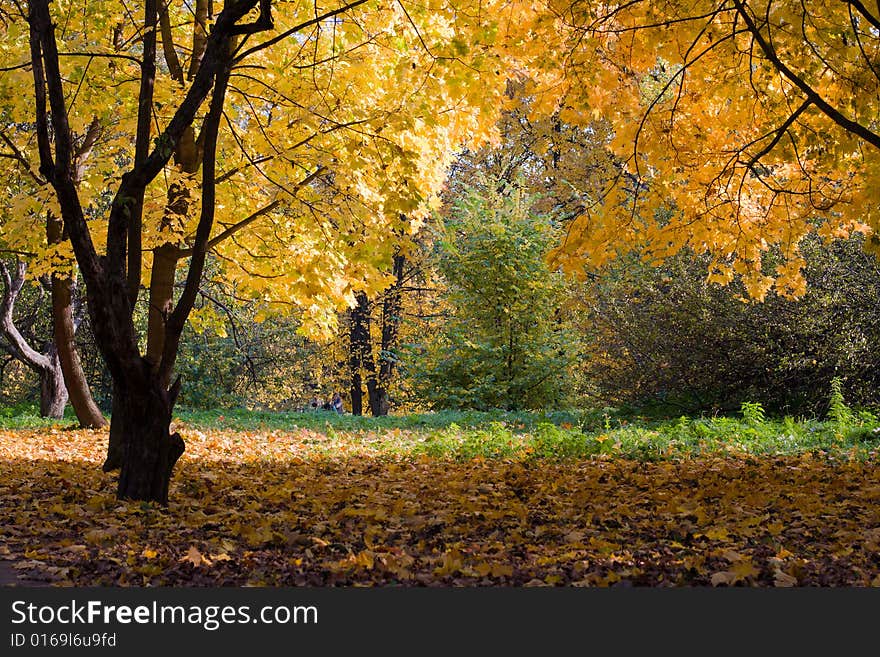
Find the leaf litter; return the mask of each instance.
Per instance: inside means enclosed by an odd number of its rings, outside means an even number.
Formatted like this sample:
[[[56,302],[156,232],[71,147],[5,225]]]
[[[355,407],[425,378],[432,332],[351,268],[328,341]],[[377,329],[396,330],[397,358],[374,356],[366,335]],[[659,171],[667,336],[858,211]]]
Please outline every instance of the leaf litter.
[[[406,450],[420,440],[419,433],[395,430],[391,449],[386,437],[335,431],[331,437],[314,430],[263,431],[189,430],[182,428],[188,449],[175,470],[168,507],[115,499],[115,476],[101,473],[107,431],[16,430],[0,432],[0,559],[6,559],[6,585],[95,586],[613,586],[880,586],[880,482],[875,459],[825,458],[812,454],[758,458],[734,454],[648,462],[615,457],[550,460],[513,458],[442,459]]]

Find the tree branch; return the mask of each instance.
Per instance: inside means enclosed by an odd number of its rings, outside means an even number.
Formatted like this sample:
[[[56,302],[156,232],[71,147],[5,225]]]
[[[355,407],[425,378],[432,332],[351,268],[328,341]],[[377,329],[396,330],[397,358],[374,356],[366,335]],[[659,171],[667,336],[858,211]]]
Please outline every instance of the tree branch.
[[[237,64],[244,59],[254,53],[269,47],[311,26],[355,8],[360,5],[364,4],[367,0],[356,0],[334,10],[330,11],[293,27],[280,34],[237,55],[233,60],[233,64]]]
[[[49,358],[33,349],[24,338],[15,325],[13,316],[15,302],[24,284],[26,269],[26,263],[18,261],[14,278],[10,273],[5,263],[0,262],[0,276],[3,280],[4,291],[0,305],[0,331],[9,344],[10,349],[16,357],[32,369],[38,371],[49,369],[52,364]]]
[[[162,356],[157,373],[161,381],[169,381],[175,361],[183,328],[198,295],[216,210],[216,174],[217,144],[231,69],[231,39],[227,35],[217,45],[216,79],[208,113],[204,121],[202,131],[204,150],[202,169],[202,204],[185,285],[176,305],[167,320]]]
[[[787,131],[795,122],[799,117],[813,102],[811,99],[807,99],[791,114],[779,128],[772,133],[774,136],[771,142],[750,158],[749,162],[745,165],[749,169],[753,169],[760,159],[772,151],[772,150],[779,142]]]
[[[138,110],[135,141],[134,168],[142,167],[149,155],[150,141],[150,130],[156,70],[156,54],[158,18],[158,0],[145,0],[143,40],[143,50],[138,101]],[[133,197],[128,206],[131,214],[127,223],[127,244],[118,239],[114,244],[115,247],[123,246],[123,253],[110,253],[108,240],[108,257],[113,266],[122,267],[125,249],[127,248],[127,285],[130,307],[134,310],[140,287],[142,263],[142,225],[144,194],[146,186],[133,189]]]
[[[10,138],[6,135],[5,131],[0,130],[0,139],[9,147],[12,152],[11,157],[1,153],[0,156],[9,157],[17,161],[22,167],[39,186],[45,185],[47,181],[41,178],[33,171],[29,162],[25,156]]]
[[[864,17],[876,30],[880,31],[880,19],[876,16],[870,13],[870,12],[860,0],[845,0],[849,5],[856,9],[860,15]]]
[[[757,43],[766,57],[774,66],[776,70],[802,91],[807,98],[832,121],[845,130],[859,137],[876,148],[880,149],[880,136],[859,123],[845,116],[824,99],[819,93],[793,71],[781,60],[772,44],[764,37],[750,12],[746,9],[743,0],[732,0],[738,13],[742,18],[753,38]]]
[[[173,43],[172,28],[168,12],[168,8],[171,0],[160,0],[159,13],[159,22],[162,40],[163,55],[170,74],[173,79],[184,86],[185,82],[182,66]]]

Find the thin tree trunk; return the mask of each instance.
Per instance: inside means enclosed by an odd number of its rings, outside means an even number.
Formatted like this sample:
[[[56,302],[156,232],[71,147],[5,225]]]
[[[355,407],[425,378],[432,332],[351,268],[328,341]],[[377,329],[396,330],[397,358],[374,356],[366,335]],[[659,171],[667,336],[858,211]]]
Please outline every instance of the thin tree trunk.
[[[106,426],[107,422],[93,397],[78,354],[74,340],[76,329],[72,311],[72,280],[52,276],[52,308],[54,337],[61,370],[69,399],[80,425],[85,428],[100,428]]]
[[[377,401],[373,412],[374,416],[387,415],[390,409],[390,399],[389,390],[394,370],[395,360],[393,353],[397,347],[402,307],[401,288],[406,257],[399,253],[394,256],[392,272],[396,280],[383,298],[382,308],[381,347],[379,358],[378,388],[376,393]]]
[[[63,418],[64,411],[68,400],[68,392],[65,384],[58,353],[54,344],[48,343],[46,351],[46,355],[49,361],[50,365],[39,370],[40,386],[40,416],[58,419]]]
[[[363,415],[363,395],[361,371],[361,351],[358,345],[362,339],[363,325],[360,307],[360,303],[350,311],[349,356],[351,411],[353,415],[359,416]]]

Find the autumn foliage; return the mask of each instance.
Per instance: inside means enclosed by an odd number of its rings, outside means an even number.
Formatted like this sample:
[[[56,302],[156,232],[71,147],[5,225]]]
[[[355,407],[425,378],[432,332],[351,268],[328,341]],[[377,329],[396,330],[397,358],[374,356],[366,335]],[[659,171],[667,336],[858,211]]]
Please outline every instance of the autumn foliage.
[[[92,400],[73,347],[74,284],[82,277],[90,331],[112,384],[112,405],[81,425],[103,425],[109,410],[110,429],[0,431],[1,579],[58,585],[879,585],[877,414],[845,405],[845,393],[871,388],[876,374],[859,375],[875,344],[872,314],[843,347],[797,352],[794,338],[774,352],[766,344],[797,321],[807,338],[831,343],[848,328],[834,295],[846,290],[818,286],[800,320],[756,321],[745,375],[704,358],[710,384],[739,402],[743,418],[682,418],[674,427],[612,425],[611,416],[594,433],[566,421],[430,431],[415,426],[198,427],[174,419],[185,380],[178,375],[223,369],[209,350],[188,360],[185,327],[221,335],[236,311],[252,325],[289,317],[298,338],[328,340],[348,329],[348,355],[338,349],[319,367],[298,365],[311,382],[316,371],[347,366],[352,401],[366,384],[374,414],[388,413],[392,374],[406,370],[394,345],[402,336],[435,339],[434,348],[418,346],[438,405],[480,408],[562,406],[569,376],[582,355],[570,344],[578,313],[562,273],[598,284],[589,332],[606,332],[588,355],[605,371],[583,387],[621,370],[642,387],[668,391],[668,380],[702,387],[673,358],[653,358],[672,378],[644,371],[640,342],[624,336],[621,325],[648,332],[642,341],[689,362],[724,313],[700,310],[673,322],[663,317],[671,295],[640,266],[701,265],[694,288],[717,301],[718,285],[741,292],[742,302],[771,300],[769,312],[805,297],[809,250],[858,234],[859,245],[880,253],[880,14],[860,1],[636,0],[626,4],[519,0],[143,2],[129,8],[107,0],[0,0],[0,256],[4,339],[26,360],[13,303],[28,277],[51,288],[62,366],[34,357],[75,399]],[[438,275],[410,275],[422,245],[419,231],[446,212],[469,183],[491,174],[495,194],[479,190],[468,201],[477,210],[448,231],[444,328],[403,327],[401,315],[417,315],[403,297],[404,270],[413,288],[437,284]],[[828,407],[824,425],[786,418],[775,425],[757,399],[773,372],[794,372],[800,387],[819,369],[832,397],[806,392],[811,408]],[[301,350],[279,327],[250,332],[285,345],[263,351],[273,366]],[[610,265],[638,259],[604,308],[597,302]],[[717,360],[734,332],[718,331],[710,350]],[[496,216],[506,210],[529,230],[517,231]],[[283,392],[306,390],[274,371]],[[382,308],[382,329],[370,328],[371,316]],[[698,342],[693,350],[679,338],[688,331]]]
[[[693,459],[667,458],[652,462],[598,455],[590,459],[534,459],[525,454],[504,458],[435,458],[414,449],[430,436],[422,430],[391,428],[350,432],[328,428],[249,431],[179,427],[190,447],[181,461],[172,501],[166,510],[154,504],[116,501],[112,481],[100,474],[102,432],[60,430],[4,431],[0,436],[2,522],[5,581],[34,585],[328,585],[471,586],[745,585],[749,586],[878,585],[880,483],[874,462],[818,452],[757,458],[742,452],[717,452]]]

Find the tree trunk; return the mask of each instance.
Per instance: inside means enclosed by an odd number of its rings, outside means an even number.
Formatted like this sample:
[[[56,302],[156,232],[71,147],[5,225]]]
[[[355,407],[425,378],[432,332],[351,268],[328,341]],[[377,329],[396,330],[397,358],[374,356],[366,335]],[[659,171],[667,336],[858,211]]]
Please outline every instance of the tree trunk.
[[[357,305],[350,312],[350,347],[349,360],[351,380],[352,414],[357,415],[363,415],[363,407],[362,370],[366,372],[366,383],[368,394],[368,403],[372,414],[376,415],[375,410],[379,404],[378,385],[370,335],[370,312],[369,303],[365,293],[360,292],[356,294]]]
[[[167,319],[173,308],[173,296],[177,267],[179,259],[176,247],[166,244],[155,249],[149,289],[149,300],[147,342],[146,358],[155,369],[161,360],[165,342],[165,331]]]
[[[68,399],[68,393],[65,383],[57,350],[54,345],[50,343],[45,351],[50,365],[39,370],[40,386],[40,416],[59,419],[63,416]]]
[[[360,416],[363,414],[363,397],[362,382],[360,370],[360,361],[358,356],[353,347],[350,350],[350,358],[349,362],[351,379],[350,393],[351,401],[351,410],[353,415]]]
[[[124,460],[124,444],[126,433],[127,433],[125,424],[126,418],[120,404],[121,396],[118,387],[114,380],[111,404],[112,402],[107,453],[102,469],[105,472],[110,472],[121,468]]]
[[[399,253],[394,256],[392,272],[395,278],[393,285],[385,294],[382,305],[381,347],[379,358],[379,371],[375,406],[371,405],[372,415],[377,416],[383,416],[388,414],[391,405],[390,401],[389,390],[395,363],[394,351],[397,347],[397,342],[401,318],[402,306],[401,290],[403,283],[403,274],[406,257]]]
[[[128,382],[127,386],[115,385],[113,421],[125,429],[122,444],[122,463],[117,492],[117,498],[160,502],[167,505],[169,484],[173,468],[184,451],[184,442],[178,433],[171,434],[169,430],[173,407],[177,394],[177,384],[169,391],[154,376],[148,375],[140,383]]]
[[[93,397],[79,358],[74,339],[76,330],[72,310],[72,280],[52,276],[52,307],[55,348],[66,388],[65,394],[69,399],[81,427],[88,428],[100,428],[106,426],[107,422]]]

